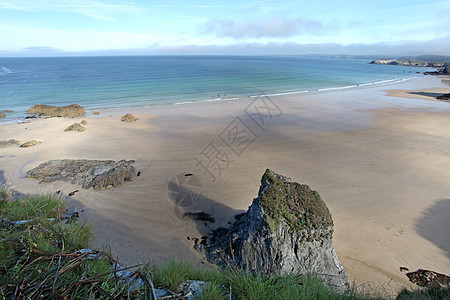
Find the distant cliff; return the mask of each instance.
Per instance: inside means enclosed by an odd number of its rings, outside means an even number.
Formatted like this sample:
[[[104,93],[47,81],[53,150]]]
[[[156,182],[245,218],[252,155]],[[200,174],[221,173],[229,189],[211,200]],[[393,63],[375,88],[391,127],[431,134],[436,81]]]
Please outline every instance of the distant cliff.
[[[401,65],[405,66],[422,67],[424,67],[443,68],[445,64],[445,62],[434,62],[424,61],[413,59],[382,59],[378,60],[374,60],[370,62],[370,64],[374,64],[393,65]]]

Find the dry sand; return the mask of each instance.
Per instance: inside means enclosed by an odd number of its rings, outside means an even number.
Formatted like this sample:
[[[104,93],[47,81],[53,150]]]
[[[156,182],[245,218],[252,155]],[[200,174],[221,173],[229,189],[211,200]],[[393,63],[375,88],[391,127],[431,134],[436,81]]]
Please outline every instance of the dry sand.
[[[0,179],[5,178],[20,192],[27,193],[82,190],[73,196],[71,205],[85,210],[80,214],[96,227],[96,246],[109,245],[126,265],[149,260],[163,261],[175,256],[197,262],[202,262],[202,255],[192,249],[193,243],[186,237],[199,237],[212,228],[227,224],[236,214],[246,210],[257,193],[261,176],[267,167],[298,182],[305,183],[318,191],[330,209],[335,223],[334,243],[337,253],[353,282],[394,291],[408,283],[405,275],[399,271],[399,267],[424,268],[444,273],[450,272],[450,183],[450,103],[420,99],[423,93],[442,93],[450,90],[436,78],[421,78],[392,86],[324,93],[199,104],[155,107],[144,111],[135,111],[139,121],[132,123],[120,122],[121,113],[102,112],[100,116],[89,115],[85,118],[33,120],[29,123],[0,126],[0,139],[40,140],[45,143],[26,149],[11,147],[0,149]],[[26,171],[47,160],[63,158],[84,159],[134,159],[141,176],[123,186],[102,191],[84,190],[66,183],[40,184],[25,177]],[[205,210],[218,220],[213,225],[193,222],[180,217],[181,208],[173,202],[185,191],[174,180],[187,180],[201,193],[201,197],[186,198],[195,200],[188,211]],[[215,167],[223,167],[220,173],[213,167],[210,175],[200,168],[196,158],[204,163],[209,153]],[[63,132],[67,125],[86,119],[88,123],[84,132]],[[268,107],[272,114],[263,120],[246,112],[255,112],[255,104],[262,111]],[[247,129],[240,139],[233,141],[233,129]],[[395,87],[397,92],[384,92]],[[405,95],[418,98],[408,100]],[[213,145],[222,152],[214,152]],[[185,173],[195,174],[186,178]]]

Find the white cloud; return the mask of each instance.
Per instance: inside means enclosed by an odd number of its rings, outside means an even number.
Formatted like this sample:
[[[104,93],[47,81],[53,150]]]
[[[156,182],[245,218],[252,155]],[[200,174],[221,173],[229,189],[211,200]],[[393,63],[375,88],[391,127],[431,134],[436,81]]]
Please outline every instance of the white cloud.
[[[266,38],[287,37],[303,35],[307,34],[318,35],[324,34],[327,31],[322,23],[322,22],[306,17],[302,17],[294,19],[289,19],[278,16],[273,16],[269,17],[248,21],[235,21],[231,19],[212,19],[198,29],[200,32],[206,34],[213,34],[218,37],[229,37],[237,39],[248,38]]]

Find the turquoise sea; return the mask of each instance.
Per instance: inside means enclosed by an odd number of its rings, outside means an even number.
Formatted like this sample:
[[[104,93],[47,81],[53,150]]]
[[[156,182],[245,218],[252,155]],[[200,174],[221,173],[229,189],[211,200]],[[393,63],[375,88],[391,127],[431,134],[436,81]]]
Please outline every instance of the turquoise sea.
[[[76,103],[91,111],[104,108],[131,107],[224,100],[233,100],[263,93],[268,94],[297,93],[321,91],[331,91],[335,89],[367,87],[371,85],[392,83],[421,75],[415,72],[424,72],[423,68],[383,65],[371,65],[367,59],[326,58],[306,56],[132,56],[128,57],[64,57],[42,58],[0,58],[0,110],[14,110],[4,118],[0,119],[3,123],[20,119],[26,116],[25,111],[35,104],[66,105]]]

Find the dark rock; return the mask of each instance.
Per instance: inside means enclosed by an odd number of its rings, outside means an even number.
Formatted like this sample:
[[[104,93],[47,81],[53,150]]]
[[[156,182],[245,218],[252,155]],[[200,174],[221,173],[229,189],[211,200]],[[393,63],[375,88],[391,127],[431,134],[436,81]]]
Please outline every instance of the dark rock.
[[[44,143],[42,141],[32,140],[27,142],[26,142],[19,146],[22,148],[25,148],[34,146],[40,144]]]
[[[71,118],[85,115],[85,111],[83,107],[79,106],[78,104],[74,104],[66,106],[59,107],[48,105],[44,105],[36,104],[36,105],[28,109],[26,113],[36,115],[40,117],[67,117]]]
[[[87,125],[87,121],[85,120],[83,120],[79,123],[81,123],[81,125]]]
[[[311,190],[308,186],[293,182],[288,178],[267,169],[261,180],[259,193],[246,213],[235,223],[227,229],[220,228],[212,232],[209,244],[206,248],[206,256],[209,262],[221,265],[231,264],[247,272],[263,275],[296,273],[301,274],[312,273],[320,277],[329,285],[341,291],[348,289],[349,283],[346,273],[335,252],[332,241],[333,223],[329,210],[317,192]]]
[[[422,287],[449,287],[450,283],[450,277],[444,274],[443,274],[428,270],[419,269],[413,272],[406,273],[406,275],[412,283]]]
[[[117,162],[110,160],[75,160],[66,159],[62,160],[51,160],[41,164],[37,167],[27,172],[26,177],[38,179],[41,183],[45,183],[60,180],[80,185],[86,189],[91,187],[96,190],[108,188],[110,186],[116,187],[126,182],[134,179],[136,174],[134,167],[132,166],[133,160],[128,161],[122,160]]]
[[[9,113],[14,111],[11,110],[3,110],[0,112],[5,113]]]
[[[440,96],[435,97],[439,100],[450,101],[450,93],[446,93],[448,94],[444,94]]]
[[[138,120],[135,116],[129,113],[127,113],[127,114],[121,117],[121,121],[126,122],[133,122],[137,120]]]
[[[9,139],[11,140],[1,140],[0,143],[0,148],[2,148],[10,146],[18,146],[20,145],[20,141],[13,139]]]
[[[424,72],[424,75],[449,75],[450,73],[450,65],[449,63],[445,63],[442,68],[436,71],[426,72]]]
[[[69,192],[68,196],[72,196],[77,192],[79,192],[79,190],[74,190],[76,191]]]
[[[188,217],[194,220],[199,221],[205,221],[213,223],[215,222],[215,218],[214,218],[210,215],[204,212],[187,212],[182,214],[183,217]]]
[[[233,217],[237,220],[240,220],[245,214],[246,213],[243,213],[235,215],[235,217]]]
[[[75,123],[67,127],[64,131],[76,131],[81,132],[85,131],[85,126],[84,128],[81,124],[77,123]]]

